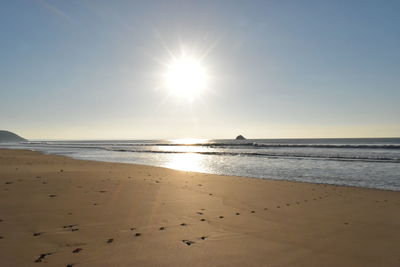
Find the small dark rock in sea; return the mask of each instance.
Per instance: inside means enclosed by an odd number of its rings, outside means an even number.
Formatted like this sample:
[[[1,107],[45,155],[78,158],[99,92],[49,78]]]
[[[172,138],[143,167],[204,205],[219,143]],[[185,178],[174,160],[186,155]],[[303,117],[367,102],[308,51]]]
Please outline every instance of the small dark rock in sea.
[[[236,138],[236,140],[246,140],[246,138],[241,135],[238,135]]]

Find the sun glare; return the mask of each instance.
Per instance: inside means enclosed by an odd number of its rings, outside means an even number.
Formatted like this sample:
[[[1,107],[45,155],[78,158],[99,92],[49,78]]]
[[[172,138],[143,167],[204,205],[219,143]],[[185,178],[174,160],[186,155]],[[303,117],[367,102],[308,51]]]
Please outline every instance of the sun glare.
[[[193,56],[185,54],[182,54],[180,57],[174,58],[170,64],[168,64],[164,79],[166,89],[172,94],[174,95],[191,101],[203,92],[207,87],[208,77],[205,69],[202,65],[199,59],[198,59]]]
[[[170,141],[174,144],[179,144],[190,145],[204,143],[208,141],[208,139],[189,138],[181,138],[183,139],[178,139],[168,140]]]

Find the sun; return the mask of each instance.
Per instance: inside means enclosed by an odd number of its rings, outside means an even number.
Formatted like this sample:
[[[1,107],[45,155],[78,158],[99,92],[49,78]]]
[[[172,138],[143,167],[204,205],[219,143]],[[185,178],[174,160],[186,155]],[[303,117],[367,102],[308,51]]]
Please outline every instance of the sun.
[[[172,94],[178,97],[186,99],[192,101],[202,93],[203,91],[207,89],[208,77],[205,67],[201,64],[201,60],[193,56],[188,54],[183,53],[178,57],[174,57],[168,65],[167,63],[167,69],[165,73],[164,78],[165,88]]]

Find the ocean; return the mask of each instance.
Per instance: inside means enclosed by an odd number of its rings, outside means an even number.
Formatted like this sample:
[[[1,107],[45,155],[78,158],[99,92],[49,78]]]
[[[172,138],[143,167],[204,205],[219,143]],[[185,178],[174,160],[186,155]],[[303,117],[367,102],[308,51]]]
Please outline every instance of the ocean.
[[[351,138],[347,139],[252,139],[240,141],[234,140],[138,140],[76,141],[32,141],[15,144],[1,144],[0,147],[35,150],[50,154],[63,155],[78,159],[151,165],[186,171],[191,171],[216,174],[295,181],[364,187],[400,191],[400,138]]]

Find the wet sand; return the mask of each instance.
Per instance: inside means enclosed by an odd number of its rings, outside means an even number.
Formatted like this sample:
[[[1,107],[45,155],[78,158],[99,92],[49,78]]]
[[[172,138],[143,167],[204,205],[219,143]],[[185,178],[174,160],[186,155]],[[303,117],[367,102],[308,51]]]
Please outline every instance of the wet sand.
[[[248,178],[223,176],[178,171],[162,168],[137,165],[75,160],[61,156],[52,156],[30,151],[0,149],[0,266],[247,266],[400,266],[400,192]]]

